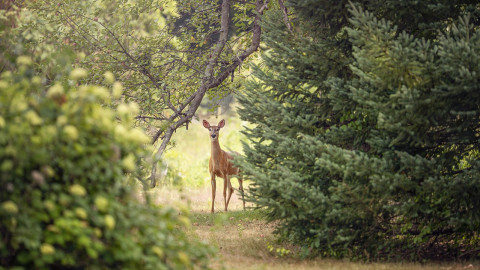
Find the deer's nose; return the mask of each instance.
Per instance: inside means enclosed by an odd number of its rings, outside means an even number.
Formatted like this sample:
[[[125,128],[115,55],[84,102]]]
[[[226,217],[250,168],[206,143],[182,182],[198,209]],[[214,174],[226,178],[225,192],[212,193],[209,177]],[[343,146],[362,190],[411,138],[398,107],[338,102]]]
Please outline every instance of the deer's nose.
[[[213,138],[216,138],[216,134],[214,134],[210,136]]]

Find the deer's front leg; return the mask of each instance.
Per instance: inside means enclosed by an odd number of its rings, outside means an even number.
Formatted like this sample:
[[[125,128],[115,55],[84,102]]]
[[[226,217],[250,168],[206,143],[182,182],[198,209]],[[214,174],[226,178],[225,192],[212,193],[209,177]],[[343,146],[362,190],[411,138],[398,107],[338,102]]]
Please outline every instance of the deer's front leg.
[[[214,213],[215,193],[216,195],[216,183],[215,174],[213,173],[211,173],[211,177],[212,193],[212,202],[211,213]]]

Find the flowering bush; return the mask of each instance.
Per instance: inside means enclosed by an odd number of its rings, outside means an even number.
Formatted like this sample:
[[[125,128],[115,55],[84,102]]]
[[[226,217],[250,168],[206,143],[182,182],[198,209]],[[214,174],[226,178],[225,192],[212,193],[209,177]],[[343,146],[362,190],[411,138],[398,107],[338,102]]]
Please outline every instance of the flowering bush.
[[[180,227],[189,225],[189,220],[167,207],[159,207],[140,202],[133,197],[133,192],[126,182],[126,175],[137,170],[136,165],[145,153],[143,146],[150,139],[140,130],[132,127],[133,115],[138,108],[136,104],[124,104],[118,99],[121,87],[110,74],[105,74],[106,87],[100,86],[84,85],[80,82],[89,72],[82,69],[71,69],[72,59],[66,54],[53,54],[52,60],[65,59],[63,68],[43,76],[39,69],[49,66],[44,63],[37,63],[34,56],[17,56],[5,50],[1,59],[9,59],[8,68],[0,74],[0,187],[0,269],[19,267],[27,269],[75,268],[88,269],[151,269],[190,268],[204,266],[211,249],[200,243],[189,241]],[[117,113],[109,107],[118,107]]]

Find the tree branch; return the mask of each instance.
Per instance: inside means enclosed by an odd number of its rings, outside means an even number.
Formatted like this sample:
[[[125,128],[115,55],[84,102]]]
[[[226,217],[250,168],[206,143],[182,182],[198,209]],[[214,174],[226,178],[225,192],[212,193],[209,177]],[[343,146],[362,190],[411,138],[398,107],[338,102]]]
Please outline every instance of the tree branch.
[[[151,181],[151,186],[155,188],[156,182],[156,174],[157,162],[163,154],[175,130],[183,125],[188,123],[195,114],[206,92],[207,91],[220,85],[245,59],[259,48],[261,36],[261,28],[260,23],[262,14],[268,5],[268,1],[256,0],[256,12],[253,24],[252,37],[251,45],[238,56],[233,59],[230,65],[226,67],[224,71],[213,79],[214,69],[224,48],[228,38],[229,24],[230,0],[223,0],[221,12],[221,26],[219,39],[206,65],[201,84],[195,93],[190,96],[184,103],[179,106],[178,111],[182,111],[188,106],[190,106],[186,113],[172,115],[169,119],[173,120],[180,117],[177,121],[171,124],[165,131],[159,130],[155,135],[153,139],[153,144],[157,141],[161,134],[163,134],[162,142],[154,157],[154,162],[152,168],[152,173],[150,177]]]
[[[140,64],[136,58],[131,55],[124,45],[119,39],[115,33],[103,23],[99,21],[83,15],[79,14],[75,15],[86,19],[96,23],[103,27],[115,41],[121,49],[118,53],[122,53],[133,62],[136,64],[140,72],[150,80],[156,88],[160,90],[161,86],[156,78],[145,67]],[[168,101],[165,96],[165,92],[161,91],[161,96],[165,104],[176,114],[180,114],[175,107],[168,98]],[[95,38],[89,34],[91,37],[99,43]],[[84,37],[87,41],[88,39]],[[164,89],[165,90],[165,86]]]
[[[143,119],[158,120],[167,120],[167,118],[163,117],[146,116],[143,116],[139,115],[141,116],[137,116],[134,118],[138,120]]]
[[[283,0],[278,0],[279,5],[283,13],[283,19],[285,24],[287,28],[290,33],[293,33],[292,28],[292,27],[288,18],[288,13]]]
[[[221,84],[247,57],[257,50],[260,44],[261,32],[260,20],[264,10],[268,4],[268,0],[264,3],[260,0],[256,0],[256,8],[257,14],[255,18],[253,23],[252,38],[252,42],[249,48],[244,51],[241,55],[235,58],[229,66],[225,68],[224,72],[223,72],[209,84],[208,89],[214,88]]]

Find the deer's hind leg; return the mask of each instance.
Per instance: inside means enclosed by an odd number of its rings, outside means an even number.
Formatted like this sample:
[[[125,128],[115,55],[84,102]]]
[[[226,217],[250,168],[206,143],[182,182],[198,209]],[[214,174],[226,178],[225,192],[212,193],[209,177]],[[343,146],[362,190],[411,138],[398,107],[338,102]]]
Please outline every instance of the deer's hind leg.
[[[227,196],[228,176],[224,175],[223,177],[224,181],[224,187],[223,192],[224,202],[225,210],[226,212],[228,207]]]
[[[228,190],[228,197],[226,205],[226,211],[228,206],[228,205],[232,195],[234,191],[234,190],[231,184],[231,181],[228,175],[225,177],[227,178]]]
[[[238,175],[239,189],[242,197],[243,207],[244,212],[245,210],[245,203],[244,194],[243,183],[243,179],[239,176]]]
[[[215,174],[213,173],[211,173],[211,177],[212,193],[212,202],[211,213],[214,213],[215,195],[216,191],[216,183]]]

